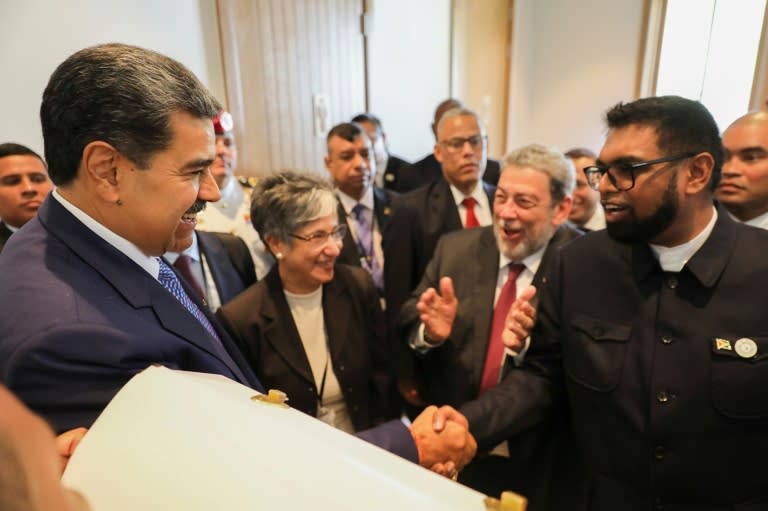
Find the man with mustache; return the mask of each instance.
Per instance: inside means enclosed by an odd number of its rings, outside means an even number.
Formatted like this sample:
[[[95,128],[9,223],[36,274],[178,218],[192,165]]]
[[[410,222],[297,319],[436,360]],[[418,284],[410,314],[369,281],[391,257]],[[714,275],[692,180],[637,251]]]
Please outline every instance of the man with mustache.
[[[732,123],[723,134],[723,144],[725,151],[722,172],[722,178],[717,189],[717,198],[734,218],[748,225],[768,229],[768,112],[760,111],[746,114]]]
[[[538,285],[542,278],[541,270],[563,244],[579,236],[579,231],[565,225],[571,207],[574,184],[573,164],[561,153],[541,145],[529,145],[514,151],[506,156],[493,202],[493,224],[482,228],[455,231],[441,238],[419,286],[402,308],[401,321],[408,334],[419,377],[424,387],[423,398],[430,404],[447,404],[457,407],[490,393],[498,385],[506,385],[504,369],[505,361],[511,366],[521,362],[522,354],[505,352],[501,337],[509,308],[517,294],[533,283]],[[534,457],[535,466],[522,464],[520,460],[539,444],[532,433],[522,442],[516,442],[510,450],[513,458],[510,462],[502,447],[495,451],[498,455],[476,460],[460,476],[460,481],[488,494],[510,489],[526,494],[536,504],[535,481],[542,478],[543,456]],[[495,445],[485,444],[486,451]]]
[[[13,143],[0,144],[0,253],[13,233],[35,216],[40,206],[52,187],[45,164],[40,156],[30,149],[22,145]]]
[[[54,71],[43,94],[40,116],[51,177],[56,187],[31,223],[17,233],[0,258],[0,271],[4,276],[0,299],[0,381],[59,432],[91,424],[127,380],[154,363],[172,368],[221,375],[260,391],[264,390],[236,346],[210,312],[161,257],[168,250],[180,251],[192,244],[197,214],[204,203],[217,201],[220,195],[210,169],[216,151],[212,119],[222,107],[186,66],[155,52],[124,44],[106,44],[87,48],[70,56]],[[408,429],[399,421],[389,421],[358,436],[428,467],[441,460],[452,461],[460,468],[473,454],[473,443],[459,414],[449,411],[454,420],[447,435],[434,433],[430,420],[433,408]]]
[[[371,142],[367,134],[360,125],[353,123],[342,123],[332,127],[327,136],[327,154],[324,160],[325,166],[333,181],[338,199],[339,224],[346,224],[348,228],[339,257],[337,262],[357,266],[361,266],[371,274],[379,294],[383,297],[384,287],[384,257],[382,249],[382,235],[392,215],[394,192],[374,186],[374,179],[377,169]]]
[[[765,291],[768,286],[768,232],[736,223],[724,209],[713,206],[713,193],[718,184],[723,157],[718,128],[709,111],[698,102],[674,96],[646,98],[613,107],[606,115],[608,134],[596,165],[585,170],[591,185],[599,190],[606,214],[607,229],[574,241],[556,256],[540,286],[538,314],[525,364],[508,378],[526,393],[496,396],[504,405],[492,408],[480,399],[462,407],[480,444],[515,433],[558,410],[569,412],[584,465],[571,476],[585,475],[586,510],[708,509],[768,509],[768,497],[763,476],[768,470],[768,412],[763,389],[768,382]]]

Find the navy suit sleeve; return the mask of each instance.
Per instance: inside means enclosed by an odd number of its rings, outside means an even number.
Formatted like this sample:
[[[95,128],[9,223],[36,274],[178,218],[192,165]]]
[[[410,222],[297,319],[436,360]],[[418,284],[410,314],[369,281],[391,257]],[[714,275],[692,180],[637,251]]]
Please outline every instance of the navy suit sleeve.
[[[393,420],[370,429],[357,433],[357,437],[399,456],[415,463],[418,463],[418,454],[416,446],[412,436],[407,427],[399,420]]]

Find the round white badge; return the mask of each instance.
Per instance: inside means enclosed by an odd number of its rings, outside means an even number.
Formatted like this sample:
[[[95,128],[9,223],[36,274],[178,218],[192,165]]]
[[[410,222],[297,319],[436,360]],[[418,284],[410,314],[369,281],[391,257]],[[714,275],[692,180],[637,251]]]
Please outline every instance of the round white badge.
[[[754,340],[747,338],[741,338],[736,341],[734,345],[734,350],[740,357],[745,358],[750,358],[754,357],[757,353],[757,345]]]

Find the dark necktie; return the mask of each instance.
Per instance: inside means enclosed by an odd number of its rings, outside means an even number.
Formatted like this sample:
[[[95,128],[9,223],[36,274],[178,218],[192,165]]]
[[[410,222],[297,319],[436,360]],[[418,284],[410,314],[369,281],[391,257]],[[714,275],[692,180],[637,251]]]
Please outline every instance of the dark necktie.
[[[160,264],[159,281],[204,327],[223,349],[223,345],[215,330],[205,315],[187,294],[177,276],[164,260],[160,259]]]
[[[373,229],[366,216],[365,211],[366,207],[359,202],[351,209],[355,216],[358,242],[359,248],[364,256],[361,259],[361,264],[372,276],[375,286],[381,293],[384,289],[382,269],[380,264],[373,249]]]
[[[502,337],[506,317],[516,297],[516,281],[521,272],[525,269],[524,265],[516,263],[510,263],[508,277],[501,291],[494,310],[485,363],[480,388],[480,393],[498,384],[499,375],[503,358],[504,348]]]
[[[466,219],[465,223],[464,228],[473,228],[479,226],[479,222],[475,214],[474,208],[477,203],[475,199],[471,197],[466,197],[462,202],[466,210]]]
[[[192,258],[189,256],[184,254],[180,254],[174,263],[174,267],[175,267],[201,300],[205,300],[205,294],[202,286],[192,269]]]

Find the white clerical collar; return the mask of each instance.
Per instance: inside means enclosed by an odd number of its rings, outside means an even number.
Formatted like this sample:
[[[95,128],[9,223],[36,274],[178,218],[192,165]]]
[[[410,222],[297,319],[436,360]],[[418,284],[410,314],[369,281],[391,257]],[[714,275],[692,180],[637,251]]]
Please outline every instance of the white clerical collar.
[[[537,272],[545,251],[549,244],[549,240],[547,243],[534,253],[526,257],[521,261],[513,261],[500,252],[499,263],[499,269],[501,269],[512,263],[520,263],[524,265],[527,270],[534,274]]]
[[[360,203],[368,209],[373,211],[374,207],[373,186],[369,186],[359,201],[354,199],[337,188],[336,189],[337,195],[344,209],[348,215],[352,213],[352,210],[358,202]]]
[[[4,222],[5,227],[12,233],[18,232],[19,228],[11,225],[6,222]]]
[[[146,271],[156,279],[158,279],[159,273],[159,262],[157,258],[145,255],[138,247],[131,242],[115,233],[94,219],[86,213],[70,202],[60,194],[57,189],[54,189],[51,196],[96,235],[125,255]]]
[[[662,269],[667,272],[680,272],[690,258],[701,248],[708,238],[714,228],[718,216],[717,211],[713,206],[713,214],[711,219],[705,228],[691,240],[683,244],[673,247],[667,247],[659,245],[649,244],[653,252],[657,258]]]

